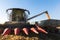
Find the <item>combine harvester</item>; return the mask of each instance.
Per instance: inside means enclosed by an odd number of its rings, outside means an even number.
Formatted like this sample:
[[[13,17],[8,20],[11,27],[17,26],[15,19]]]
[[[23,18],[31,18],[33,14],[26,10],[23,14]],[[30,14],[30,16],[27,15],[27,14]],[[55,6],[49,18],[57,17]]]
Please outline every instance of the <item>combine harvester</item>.
[[[40,37],[40,34],[42,32],[43,34],[48,35],[48,34],[50,35],[49,33],[51,32],[51,33],[55,33],[55,32],[52,32],[55,31],[54,29],[58,29],[56,27],[60,26],[60,20],[53,20],[53,19],[50,19],[50,17],[47,11],[45,11],[30,18],[28,18],[28,13],[30,15],[30,12],[27,10],[26,9],[21,9],[21,8],[10,8],[10,9],[8,9],[6,11],[8,15],[9,18],[9,21],[4,23],[4,24],[0,24],[0,33],[1,35],[10,35],[10,34],[14,34],[14,35],[23,35],[23,36],[28,36],[29,38],[30,36],[36,36],[37,35],[37,37]],[[41,23],[35,22],[35,24],[31,24],[28,21],[43,14],[46,14],[48,18],[48,20],[43,20],[43,21],[40,21]],[[53,28],[53,31],[50,30]]]

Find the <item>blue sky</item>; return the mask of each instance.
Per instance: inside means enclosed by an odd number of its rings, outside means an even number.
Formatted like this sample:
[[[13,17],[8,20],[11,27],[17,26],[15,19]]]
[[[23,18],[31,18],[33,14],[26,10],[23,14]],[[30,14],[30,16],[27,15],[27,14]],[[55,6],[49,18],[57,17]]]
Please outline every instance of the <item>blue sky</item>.
[[[5,23],[3,22],[8,21],[6,12],[5,11],[6,9],[11,8],[22,8],[26,9],[30,11],[31,15],[28,16],[31,17],[42,12],[47,10],[49,14],[51,17],[51,19],[60,19],[60,0],[0,0],[0,23]],[[35,18],[29,21],[32,21],[30,22],[36,21],[40,21],[44,19],[47,19],[44,13],[43,15]]]

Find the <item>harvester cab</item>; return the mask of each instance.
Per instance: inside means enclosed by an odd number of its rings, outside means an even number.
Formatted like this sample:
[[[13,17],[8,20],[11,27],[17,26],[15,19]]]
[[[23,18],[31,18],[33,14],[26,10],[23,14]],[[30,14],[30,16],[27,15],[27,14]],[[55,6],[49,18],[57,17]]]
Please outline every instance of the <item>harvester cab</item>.
[[[21,23],[26,23],[27,22],[28,14],[29,14],[31,13],[27,10],[25,9],[13,8],[9,8],[11,9],[7,9],[6,11],[8,15],[9,19],[8,17],[9,21],[9,22],[16,23],[20,22]]]

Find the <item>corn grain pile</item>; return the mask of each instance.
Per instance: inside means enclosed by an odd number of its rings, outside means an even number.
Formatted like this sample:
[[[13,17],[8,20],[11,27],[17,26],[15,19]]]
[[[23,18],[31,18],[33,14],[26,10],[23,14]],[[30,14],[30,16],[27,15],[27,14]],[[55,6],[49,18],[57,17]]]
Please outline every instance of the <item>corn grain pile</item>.
[[[4,36],[0,36],[0,40],[40,40],[36,37],[26,37],[18,35],[6,35]]]

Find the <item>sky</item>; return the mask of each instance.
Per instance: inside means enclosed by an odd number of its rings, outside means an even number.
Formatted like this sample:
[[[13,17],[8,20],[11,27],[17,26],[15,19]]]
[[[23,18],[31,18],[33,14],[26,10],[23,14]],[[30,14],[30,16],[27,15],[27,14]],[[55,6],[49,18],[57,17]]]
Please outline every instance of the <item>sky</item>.
[[[49,15],[50,15],[51,19],[56,19],[60,20],[60,0],[0,0],[0,23],[4,23],[4,22],[8,21],[8,16],[6,12],[6,9],[11,8],[21,8],[26,9],[30,11],[30,13],[29,17],[31,17],[42,12],[47,11],[48,11]],[[47,19],[46,15],[44,14],[42,15],[37,17],[28,21],[32,22],[39,21]]]

